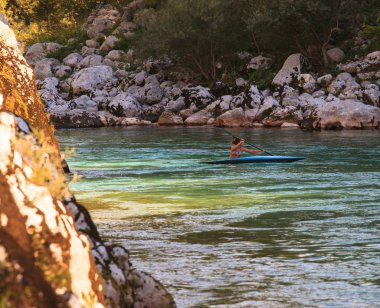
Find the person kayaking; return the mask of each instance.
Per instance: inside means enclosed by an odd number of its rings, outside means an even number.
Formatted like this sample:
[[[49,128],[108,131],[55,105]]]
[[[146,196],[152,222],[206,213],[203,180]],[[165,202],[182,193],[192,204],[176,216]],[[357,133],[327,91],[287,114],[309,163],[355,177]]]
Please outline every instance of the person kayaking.
[[[262,150],[253,150],[243,147],[245,141],[246,140],[235,137],[232,142],[231,151],[230,149],[230,154],[229,158],[239,158],[241,153],[242,152],[246,152],[254,154],[256,153],[265,152]]]

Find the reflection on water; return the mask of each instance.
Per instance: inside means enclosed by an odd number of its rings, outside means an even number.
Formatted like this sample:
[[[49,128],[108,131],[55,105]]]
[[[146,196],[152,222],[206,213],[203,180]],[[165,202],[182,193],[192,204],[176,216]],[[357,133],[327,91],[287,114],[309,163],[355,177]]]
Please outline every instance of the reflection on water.
[[[234,134],[244,135],[247,140],[276,154],[307,156],[307,160],[289,164],[240,165],[234,166],[203,165],[198,162],[227,157],[230,138],[219,128],[153,128],[135,127],[88,130],[59,130],[58,135],[62,147],[77,147],[77,156],[69,159],[69,166],[82,176],[82,180],[72,185],[78,200],[88,207],[103,236],[123,244],[131,251],[133,265],[152,273],[165,284],[175,297],[179,307],[205,307],[209,306],[256,307],[379,307],[380,281],[378,270],[380,266],[380,192],[379,131],[304,132],[291,130],[233,129]]]

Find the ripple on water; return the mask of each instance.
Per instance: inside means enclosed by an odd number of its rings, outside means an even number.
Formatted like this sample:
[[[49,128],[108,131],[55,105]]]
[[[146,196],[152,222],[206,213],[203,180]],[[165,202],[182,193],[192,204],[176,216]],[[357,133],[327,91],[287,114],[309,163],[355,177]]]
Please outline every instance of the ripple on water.
[[[179,307],[378,307],[379,294],[380,214],[380,163],[378,159],[380,133],[376,131],[306,132],[284,130],[253,130],[233,129],[234,133],[276,154],[305,155],[307,160],[291,164],[279,164],[224,166],[208,166],[198,162],[225,157],[229,151],[214,149],[231,141],[220,129],[206,128],[130,128],[91,130],[59,130],[58,135],[62,148],[76,144],[78,155],[69,159],[69,166],[83,177],[71,186],[79,200],[89,208],[103,236],[126,246],[131,252],[133,264],[149,272],[162,281],[174,295]]]

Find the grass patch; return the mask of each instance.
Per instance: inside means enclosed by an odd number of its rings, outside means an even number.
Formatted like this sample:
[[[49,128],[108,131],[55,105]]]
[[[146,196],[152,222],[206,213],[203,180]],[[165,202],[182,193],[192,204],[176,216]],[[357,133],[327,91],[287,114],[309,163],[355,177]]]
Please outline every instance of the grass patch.
[[[255,84],[260,90],[264,90],[270,88],[272,81],[275,76],[275,72],[271,70],[257,70],[248,74],[247,78],[249,82]]]

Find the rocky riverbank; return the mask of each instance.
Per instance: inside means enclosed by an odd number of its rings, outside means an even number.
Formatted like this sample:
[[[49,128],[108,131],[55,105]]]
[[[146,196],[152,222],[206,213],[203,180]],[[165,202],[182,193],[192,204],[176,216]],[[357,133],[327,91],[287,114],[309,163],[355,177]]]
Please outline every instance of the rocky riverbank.
[[[37,87],[55,126],[59,128],[78,127],[92,127],[126,125],[212,125],[230,127],[273,127],[315,129],[328,129],[379,128],[380,124],[380,51],[373,52],[354,61],[345,61],[345,56],[342,50],[332,46],[327,53],[331,62],[336,64],[340,71],[334,76],[330,74],[319,76],[311,70],[308,60],[301,54],[290,55],[268,89],[260,90],[257,85],[250,83],[242,78],[237,78],[233,87],[218,82],[214,89],[178,81],[169,80],[165,71],[171,64],[170,59],[148,60],[142,65],[137,65],[133,49],[125,51],[118,49],[118,42],[130,39],[138,27],[135,15],[143,5],[143,1],[134,1],[122,11],[110,6],[104,7],[92,13],[82,29],[88,37],[80,50],[74,50],[62,59],[52,57],[69,47],[54,43],[37,43],[27,49],[25,57],[34,70],[37,80]],[[241,53],[240,57],[246,60],[246,70],[252,71],[270,69],[273,60],[262,56],[252,57],[245,53]]]

